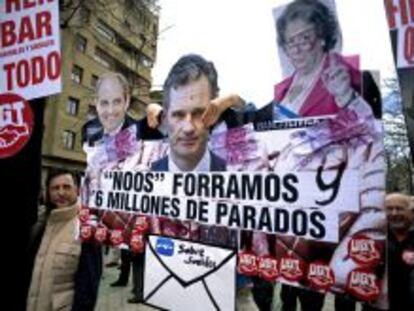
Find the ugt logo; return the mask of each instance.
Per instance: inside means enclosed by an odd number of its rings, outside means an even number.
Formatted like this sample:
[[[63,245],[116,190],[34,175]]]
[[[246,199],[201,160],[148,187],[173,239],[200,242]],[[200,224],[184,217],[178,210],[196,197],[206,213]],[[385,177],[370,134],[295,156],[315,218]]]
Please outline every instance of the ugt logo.
[[[156,242],[156,252],[161,255],[166,256],[172,256],[174,253],[174,241],[168,238],[158,238]]]

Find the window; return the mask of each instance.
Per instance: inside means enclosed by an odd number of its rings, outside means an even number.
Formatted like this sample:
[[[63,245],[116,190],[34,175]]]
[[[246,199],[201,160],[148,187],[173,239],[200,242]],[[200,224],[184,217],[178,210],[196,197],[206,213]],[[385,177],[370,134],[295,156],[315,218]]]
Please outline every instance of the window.
[[[75,145],[76,133],[72,131],[66,130],[64,130],[63,133],[63,145],[65,149],[68,149],[73,150]]]
[[[81,83],[83,74],[83,69],[80,67],[76,65],[74,65],[72,69],[71,80],[79,84]]]
[[[83,5],[82,4],[80,11],[80,19],[81,23],[85,23],[89,22],[90,17],[91,13],[91,10],[87,7]]]
[[[115,42],[116,36],[115,32],[108,26],[101,21],[98,21],[97,24],[96,28],[98,33],[103,37],[109,41],[111,42]]]
[[[96,48],[94,56],[94,59],[98,62],[104,66],[108,68],[111,68],[111,66],[113,63],[111,56],[110,56],[100,48]]]
[[[90,105],[88,106],[87,119],[88,121],[97,117],[97,114],[96,107],[92,105]]]
[[[92,75],[91,78],[91,87],[96,88],[97,83],[99,79],[99,77],[95,75]]]
[[[79,34],[77,34],[75,38],[75,46],[77,50],[83,53],[86,51],[87,43],[87,39],[81,35]]]
[[[79,100],[75,98],[71,97],[69,97],[66,106],[66,111],[69,115],[76,116],[78,112],[79,106]]]
[[[141,65],[142,65],[147,68],[151,68],[152,66],[152,61],[147,57],[143,55],[141,55],[140,60]]]

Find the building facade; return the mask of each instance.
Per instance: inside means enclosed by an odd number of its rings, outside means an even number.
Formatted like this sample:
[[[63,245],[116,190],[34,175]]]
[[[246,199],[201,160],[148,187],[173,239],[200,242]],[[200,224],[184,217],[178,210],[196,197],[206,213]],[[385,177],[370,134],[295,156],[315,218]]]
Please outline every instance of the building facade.
[[[149,101],[149,94],[151,86],[151,70],[156,58],[159,10],[155,0],[119,0],[115,1],[103,0],[66,0],[61,2],[61,11],[62,79],[63,88],[61,93],[47,99],[44,117],[44,127],[42,153],[42,175],[44,179],[48,170],[53,167],[65,168],[79,172],[84,171],[86,158],[81,145],[81,127],[87,120],[96,116],[96,110],[94,104],[95,84],[102,73],[110,71],[121,72],[129,81],[132,93],[130,109],[131,115],[138,118],[142,116]]]

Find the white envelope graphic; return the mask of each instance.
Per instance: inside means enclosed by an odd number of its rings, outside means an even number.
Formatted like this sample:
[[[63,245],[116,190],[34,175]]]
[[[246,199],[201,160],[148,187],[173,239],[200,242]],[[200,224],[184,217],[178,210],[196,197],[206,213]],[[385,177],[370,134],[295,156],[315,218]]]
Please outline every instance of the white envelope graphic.
[[[236,250],[219,247],[168,237],[150,235],[146,246],[144,276],[144,299],[145,303],[162,309],[171,310],[235,310],[236,259]]]

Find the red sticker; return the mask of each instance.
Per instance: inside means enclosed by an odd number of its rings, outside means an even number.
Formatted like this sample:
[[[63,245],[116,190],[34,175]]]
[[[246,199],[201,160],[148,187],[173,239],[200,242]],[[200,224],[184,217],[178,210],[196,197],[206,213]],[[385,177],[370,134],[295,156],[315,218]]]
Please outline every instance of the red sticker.
[[[257,262],[257,258],[253,253],[249,252],[240,252],[239,254],[239,258],[238,269],[239,273],[249,276],[253,276],[257,275],[258,269]]]
[[[80,236],[83,241],[88,241],[92,238],[93,234],[93,230],[94,228],[90,225],[81,225],[80,230]]]
[[[372,265],[376,264],[380,261],[381,257],[380,249],[379,248],[378,243],[374,240],[363,235],[357,235],[350,240],[348,244],[348,253],[351,258],[357,263],[364,265]]]
[[[380,283],[375,274],[365,269],[355,269],[348,275],[346,287],[349,293],[358,298],[365,301],[375,301],[379,297],[380,291]]]
[[[149,217],[145,216],[138,216],[136,219],[135,225],[135,229],[137,232],[144,233],[148,231],[150,227],[150,224]]]
[[[145,244],[144,235],[138,232],[134,232],[131,237],[130,242],[130,246],[132,251],[136,253],[142,253],[144,250]]]
[[[108,232],[107,228],[103,226],[99,226],[96,230],[95,235],[95,240],[101,243],[105,242],[107,238],[108,234]]]
[[[305,273],[305,269],[306,265],[304,261],[298,258],[293,257],[293,256],[288,255],[286,256],[285,256],[280,259],[279,268],[280,275],[284,278],[289,281],[298,281],[302,279],[304,277]]]
[[[0,159],[13,156],[19,152],[26,144],[30,138],[32,133],[34,122],[33,113],[27,101],[18,95],[10,93],[0,94]]]
[[[118,246],[122,243],[124,239],[123,238],[123,231],[118,229],[116,229],[112,231],[110,236],[110,240],[113,246]]]
[[[329,265],[322,262],[314,262],[309,265],[308,269],[307,278],[312,287],[316,289],[325,291],[329,290],[331,286],[335,283],[335,279],[334,274],[332,270]]]
[[[87,222],[89,218],[90,212],[88,208],[81,208],[79,212],[79,219],[81,223],[85,223]]]
[[[278,275],[277,260],[273,257],[269,255],[263,255],[265,256],[260,256],[258,260],[258,275],[263,279],[269,281],[274,281],[277,279]]]

